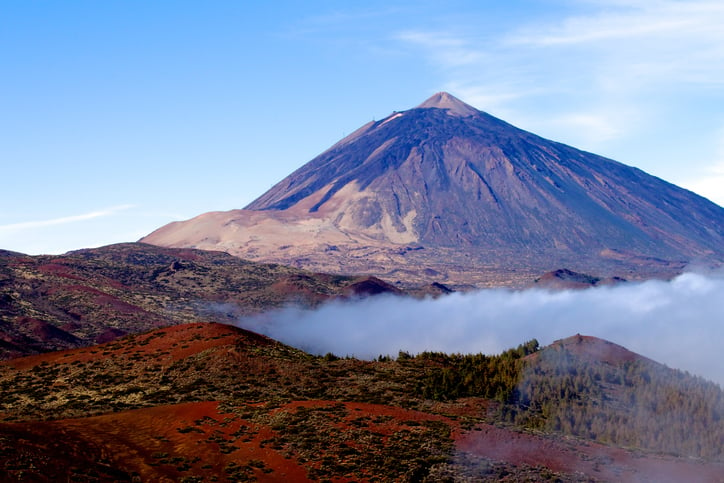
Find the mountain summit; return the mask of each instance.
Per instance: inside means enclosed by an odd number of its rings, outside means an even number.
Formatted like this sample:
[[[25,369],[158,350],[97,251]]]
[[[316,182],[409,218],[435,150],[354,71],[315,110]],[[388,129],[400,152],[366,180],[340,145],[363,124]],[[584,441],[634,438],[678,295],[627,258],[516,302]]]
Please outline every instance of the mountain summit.
[[[478,114],[480,111],[465,103],[457,98],[446,92],[439,92],[428,99],[417,107],[420,108],[431,108],[446,109],[449,114],[461,116],[469,116]]]
[[[536,136],[477,109],[442,91],[414,108],[366,124],[288,176],[242,210],[206,213],[190,220],[168,224],[140,241],[165,246],[222,250],[246,258],[284,263],[322,271],[370,273],[394,281],[417,282],[434,280],[453,284],[496,285],[522,285],[544,272],[563,267],[586,273],[631,278],[671,274],[692,260],[724,261],[724,209],[693,193],[621,163]]]

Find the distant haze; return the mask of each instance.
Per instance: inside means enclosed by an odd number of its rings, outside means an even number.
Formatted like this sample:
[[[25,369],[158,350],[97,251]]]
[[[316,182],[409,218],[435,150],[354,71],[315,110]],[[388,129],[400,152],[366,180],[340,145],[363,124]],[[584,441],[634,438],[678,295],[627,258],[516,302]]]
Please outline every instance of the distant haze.
[[[370,359],[380,355],[396,355],[401,350],[416,353],[427,350],[463,353],[497,353],[533,338],[546,345],[558,339],[579,333],[604,338],[671,367],[688,371],[724,385],[724,372],[720,351],[724,343],[724,272],[710,274],[686,273],[670,281],[650,281],[576,291],[553,292],[537,289],[518,291],[500,289],[454,294],[436,299],[417,300],[391,296],[376,297],[350,302],[332,302],[315,311],[290,308],[239,321],[239,325],[316,354],[332,353]]]

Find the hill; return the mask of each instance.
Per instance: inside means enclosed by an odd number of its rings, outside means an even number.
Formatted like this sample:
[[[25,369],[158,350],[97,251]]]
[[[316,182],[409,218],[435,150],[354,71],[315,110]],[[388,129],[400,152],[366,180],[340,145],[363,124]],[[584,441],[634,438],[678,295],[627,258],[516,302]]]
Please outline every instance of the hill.
[[[221,252],[180,249],[168,249],[145,244],[128,243],[72,252],[59,256],[31,256],[10,252],[0,252],[0,359],[46,351],[77,347],[110,341],[122,335],[136,333],[163,326],[198,321],[232,322],[239,317],[291,303],[312,306],[332,297],[350,297],[399,290],[379,280],[367,277],[342,277],[309,272],[273,264],[252,263]]]
[[[673,275],[692,261],[719,264],[724,260],[724,209],[699,196],[624,164],[536,136],[472,107],[446,93],[439,93],[415,108],[366,124],[284,179],[242,210],[206,213],[188,221],[171,223],[144,237],[142,241],[163,246],[221,250],[248,259],[276,262],[333,273],[369,273],[393,282],[420,283],[439,282],[454,286],[525,286],[542,273],[565,267],[605,278],[615,276],[630,279]]]
[[[15,359],[0,364],[0,465],[9,481],[100,480],[247,481],[300,481],[326,479],[337,481],[463,481],[539,481],[546,478],[561,481],[717,481],[724,473],[723,393],[718,386],[667,368],[600,339],[576,336],[540,350],[535,340],[499,355],[400,354],[395,361],[385,356],[375,361],[310,355],[251,332],[211,323],[179,325],[123,338],[102,345]],[[660,409],[650,420],[620,419],[626,411],[653,410]],[[608,418],[609,427],[598,430],[597,417]],[[529,383],[537,377],[550,381],[550,386]]]
[[[612,285],[626,282],[626,280],[620,277],[611,277],[604,279],[585,274],[579,273],[566,269],[558,269],[544,274],[540,277],[534,280],[532,287],[552,289],[553,290],[582,289],[605,285]]]

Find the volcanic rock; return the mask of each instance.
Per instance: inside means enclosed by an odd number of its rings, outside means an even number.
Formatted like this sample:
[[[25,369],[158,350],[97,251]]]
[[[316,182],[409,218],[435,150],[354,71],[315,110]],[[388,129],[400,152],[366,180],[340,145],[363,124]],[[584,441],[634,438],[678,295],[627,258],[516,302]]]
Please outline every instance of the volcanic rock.
[[[604,279],[586,274],[576,272],[566,269],[558,269],[558,270],[547,272],[534,281],[536,287],[540,287],[554,289],[578,289],[587,288],[604,285],[612,285],[625,282],[627,281],[620,277],[610,277]]]

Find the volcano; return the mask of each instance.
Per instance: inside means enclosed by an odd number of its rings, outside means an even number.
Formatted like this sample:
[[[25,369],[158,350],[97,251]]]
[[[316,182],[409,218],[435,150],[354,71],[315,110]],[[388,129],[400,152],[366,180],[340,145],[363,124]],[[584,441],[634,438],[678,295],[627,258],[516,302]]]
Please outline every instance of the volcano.
[[[440,282],[456,286],[522,286],[544,272],[564,267],[580,272],[631,279],[673,275],[690,262],[721,264],[724,259],[724,209],[704,198],[630,166],[539,137],[481,111],[442,91],[416,107],[366,124],[285,178],[242,210],[209,213],[161,227],[140,241],[163,246],[219,250],[251,260],[282,263],[314,270],[341,273],[366,273],[400,283]]]

